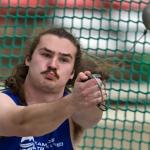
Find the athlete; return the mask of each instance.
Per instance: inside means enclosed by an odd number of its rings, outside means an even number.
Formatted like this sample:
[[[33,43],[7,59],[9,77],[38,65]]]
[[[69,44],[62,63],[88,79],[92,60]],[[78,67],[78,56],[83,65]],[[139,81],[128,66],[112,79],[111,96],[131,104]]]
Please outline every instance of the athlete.
[[[100,90],[95,79],[87,80],[92,73],[89,71],[79,72],[80,67],[81,53],[80,45],[74,36],[62,28],[53,28],[41,33],[35,38],[27,55],[23,63],[16,66],[11,76],[6,80],[5,84],[6,88],[0,93],[0,149],[5,150],[37,150],[41,149],[52,150],[70,150],[75,149],[78,140],[82,134],[83,130],[94,126],[102,119],[102,111],[96,105],[105,101],[106,93]],[[72,83],[73,88],[71,93],[68,93],[67,87]]]

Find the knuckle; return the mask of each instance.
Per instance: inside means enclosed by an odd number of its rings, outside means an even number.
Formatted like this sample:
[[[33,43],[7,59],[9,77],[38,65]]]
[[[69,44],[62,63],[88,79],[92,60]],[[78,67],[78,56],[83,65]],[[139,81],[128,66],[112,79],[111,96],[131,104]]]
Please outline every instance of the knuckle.
[[[81,92],[81,96],[85,98],[87,97],[87,93],[84,91],[79,91]]]
[[[80,83],[78,86],[79,91],[83,91],[84,89],[82,85]]]

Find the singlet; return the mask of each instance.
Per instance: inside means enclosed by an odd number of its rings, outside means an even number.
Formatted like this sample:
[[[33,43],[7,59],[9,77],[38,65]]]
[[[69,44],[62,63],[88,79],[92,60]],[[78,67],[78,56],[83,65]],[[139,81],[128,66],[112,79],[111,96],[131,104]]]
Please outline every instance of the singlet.
[[[14,137],[16,136],[8,137],[4,137],[0,138],[0,150],[73,150],[73,148],[71,140],[69,124],[69,120],[67,119],[55,130],[54,131],[43,136],[36,137],[32,136],[26,137]],[[11,97],[16,104],[16,105],[20,105],[18,96],[13,94],[10,90],[6,90],[2,92],[4,93]],[[7,118],[7,115],[6,116]]]

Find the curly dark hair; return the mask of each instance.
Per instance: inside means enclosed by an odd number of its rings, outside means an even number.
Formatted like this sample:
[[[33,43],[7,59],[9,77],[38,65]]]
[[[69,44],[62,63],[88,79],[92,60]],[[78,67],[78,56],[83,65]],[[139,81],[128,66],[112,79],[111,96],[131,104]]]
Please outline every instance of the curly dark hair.
[[[72,42],[74,46],[75,46],[77,50],[75,59],[74,70],[74,77],[73,79],[68,81],[68,84],[73,85],[78,73],[79,73],[80,64],[81,60],[81,53],[80,44],[76,38],[70,33],[63,28],[51,28],[41,33],[37,36],[34,39],[30,47],[28,54],[26,56],[27,59],[27,56],[30,61],[34,52],[34,51],[39,43],[42,36],[49,34],[55,35],[62,38],[65,38]],[[28,72],[29,67],[25,65],[25,59],[23,63],[16,66],[13,71],[11,76],[6,79],[5,84],[5,86],[11,89],[13,93],[18,94],[21,100],[21,104],[23,105],[27,105],[25,100],[23,86],[26,76]]]

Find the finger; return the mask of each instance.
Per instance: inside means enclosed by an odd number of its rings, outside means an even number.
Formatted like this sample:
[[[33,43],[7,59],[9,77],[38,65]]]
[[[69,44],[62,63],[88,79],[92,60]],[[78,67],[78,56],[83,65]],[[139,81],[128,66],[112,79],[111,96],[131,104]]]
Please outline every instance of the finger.
[[[99,91],[100,91],[98,87],[97,88],[97,83],[94,79],[90,79],[90,80],[83,82],[82,86],[83,84],[83,89],[84,87],[86,91],[84,91],[88,93],[86,94],[90,93],[93,93]]]
[[[95,94],[94,92],[94,95],[90,97],[89,95],[89,99],[90,98],[96,99],[98,103],[99,102],[105,102],[107,97],[106,94],[103,95],[102,96],[100,92],[96,92]]]
[[[85,101],[85,104],[90,107],[94,107],[93,106],[95,107],[98,103],[101,103],[101,100],[98,98],[93,99],[95,98],[93,98],[91,99],[89,101],[89,99]]]
[[[107,90],[99,89],[100,93],[105,96],[107,96],[108,95],[106,91]]]
[[[89,71],[84,71],[85,75],[87,75],[89,78],[91,76],[91,72]]]
[[[84,72],[80,72],[77,77],[76,82],[80,82],[88,80],[88,77]]]
[[[103,94],[103,96],[107,96],[106,90],[98,88],[100,87],[98,86],[96,81],[94,80],[96,79],[91,79],[85,82],[84,83],[82,87],[84,88],[82,89],[85,89],[84,93],[85,91],[85,95],[89,96],[90,94],[90,96],[94,94],[100,97],[101,95],[101,98]]]

